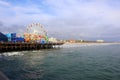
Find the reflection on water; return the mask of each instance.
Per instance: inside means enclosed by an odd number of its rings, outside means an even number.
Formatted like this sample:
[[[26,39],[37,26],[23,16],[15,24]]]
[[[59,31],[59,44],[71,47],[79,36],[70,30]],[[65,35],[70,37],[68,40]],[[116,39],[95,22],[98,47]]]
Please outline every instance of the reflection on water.
[[[6,53],[2,53],[0,56],[0,64],[3,64],[1,65],[0,65],[0,69],[5,72],[7,76],[11,79],[16,80],[34,79],[41,78],[41,77],[43,73],[43,69],[42,71],[41,67],[37,67],[42,64],[42,59],[44,59],[45,55],[42,51],[24,51],[22,52],[13,52],[9,53],[11,52]]]

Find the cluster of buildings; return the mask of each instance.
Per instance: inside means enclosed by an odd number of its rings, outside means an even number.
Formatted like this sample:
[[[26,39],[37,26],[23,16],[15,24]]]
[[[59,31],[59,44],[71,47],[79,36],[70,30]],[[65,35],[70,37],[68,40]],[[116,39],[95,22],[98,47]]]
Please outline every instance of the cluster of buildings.
[[[23,37],[18,37],[17,38],[16,33],[14,33],[4,34],[0,32],[0,42],[34,42],[41,43],[54,42],[58,42],[71,43],[102,43],[105,41],[103,40],[90,41],[84,40],[59,40],[53,37],[49,38],[48,37],[44,35],[32,34],[25,33]]]
[[[0,32],[0,42],[35,42],[40,43],[53,42],[58,42],[58,40],[57,39],[52,37],[50,38],[49,38],[46,36],[35,34],[30,34],[26,33],[22,36],[24,37],[18,37],[17,38],[16,33],[12,33],[4,34]]]
[[[4,34],[0,32],[0,42],[24,42],[26,40],[22,37],[18,37],[17,38],[16,33],[14,33]]]
[[[82,40],[60,40],[61,42],[68,43],[102,43],[106,41],[103,40],[98,40],[94,41]]]

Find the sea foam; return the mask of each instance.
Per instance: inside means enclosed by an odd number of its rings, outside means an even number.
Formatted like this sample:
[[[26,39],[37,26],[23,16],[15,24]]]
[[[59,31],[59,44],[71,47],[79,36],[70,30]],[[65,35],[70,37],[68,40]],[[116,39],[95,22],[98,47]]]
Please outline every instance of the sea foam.
[[[78,47],[82,47],[95,46],[101,46],[110,45],[114,45],[111,43],[70,43],[72,44],[68,43],[70,44],[65,44],[60,47],[65,48]]]
[[[1,53],[0,56],[13,56],[24,55],[23,52],[4,52],[6,53]]]

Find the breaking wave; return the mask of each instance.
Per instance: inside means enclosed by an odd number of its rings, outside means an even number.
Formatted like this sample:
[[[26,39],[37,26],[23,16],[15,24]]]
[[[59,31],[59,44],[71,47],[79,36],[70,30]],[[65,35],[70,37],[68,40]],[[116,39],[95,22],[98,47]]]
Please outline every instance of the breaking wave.
[[[23,52],[24,54],[23,50],[22,52],[8,52],[2,53],[1,52],[0,57],[3,56],[20,56],[24,55]]]
[[[98,46],[109,45],[113,45],[113,43],[72,43],[70,44],[65,44],[60,47],[64,48],[77,47],[83,47],[94,46]]]

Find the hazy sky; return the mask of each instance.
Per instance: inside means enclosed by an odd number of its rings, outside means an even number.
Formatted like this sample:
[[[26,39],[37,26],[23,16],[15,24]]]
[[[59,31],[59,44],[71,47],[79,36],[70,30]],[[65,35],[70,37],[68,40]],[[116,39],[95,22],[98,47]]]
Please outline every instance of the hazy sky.
[[[22,33],[25,31],[26,25],[31,24],[29,23],[39,22],[43,25],[48,32],[49,36],[58,37],[56,38],[77,39],[94,40],[101,39],[111,41],[120,41],[120,0],[0,0],[0,31],[6,33],[11,32],[15,32]]]

